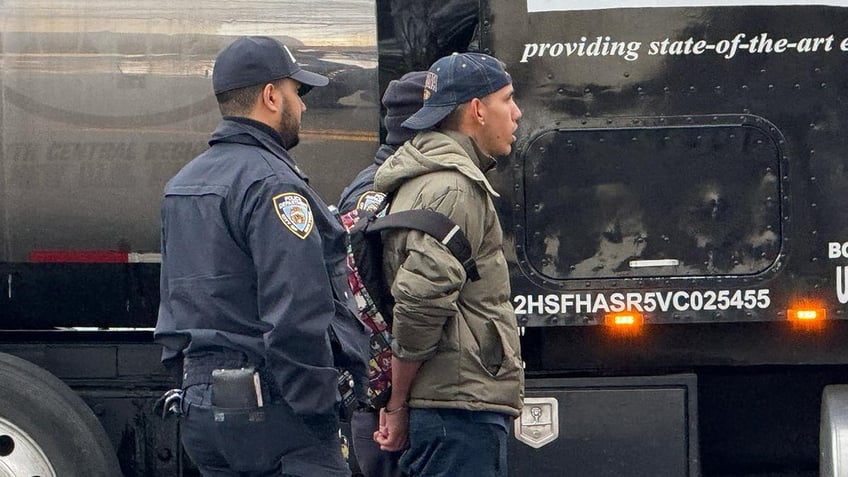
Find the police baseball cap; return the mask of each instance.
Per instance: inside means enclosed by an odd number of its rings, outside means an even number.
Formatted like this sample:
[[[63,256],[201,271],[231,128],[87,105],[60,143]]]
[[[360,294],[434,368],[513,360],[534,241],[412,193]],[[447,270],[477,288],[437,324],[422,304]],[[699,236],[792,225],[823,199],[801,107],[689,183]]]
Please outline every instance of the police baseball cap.
[[[216,60],[213,70],[213,88],[216,95],[224,92],[273,81],[289,77],[309,87],[328,85],[329,79],[325,76],[304,70],[300,67],[289,49],[279,41],[270,37],[260,36],[240,37],[221,51]]]
[[[482,53],[454,53],[435,61],[428,71],[423,94],[424,102],[423,107],[401,124],[406,128],[414,130],[429,129],[440,122],[460,105],[474,98],[482,98],[512,83],[512,79],[498,59]]]

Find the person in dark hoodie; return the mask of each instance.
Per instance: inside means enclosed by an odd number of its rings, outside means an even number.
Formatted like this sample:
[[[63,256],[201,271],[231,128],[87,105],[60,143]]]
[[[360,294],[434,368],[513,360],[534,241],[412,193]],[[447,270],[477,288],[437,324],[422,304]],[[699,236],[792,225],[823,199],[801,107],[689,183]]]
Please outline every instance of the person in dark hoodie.
[[[338,204],[339,211],[343,214],[355,209],[366,211],[372,210],[374,205],[383,199],[381,192],[375,199],[373,187],[374,176],[379,166],[403,144],[414,136],[416,132],[402,126],[403,122],[420,109],[423,104],[424,81],[426,77],[426,71],[414,71],[404,75],[399,79],[390,81],[382,98],[382,103],[386,110],[383,121],[386,131],[386,137],[384,142],[377,150],[373,163],[362,170],[351,183],[343,191]]]
[[[216,60],[211,81],[223,118],[209,141],[210,148],[189,163],[166,184],[161,210],[162,228],[161,302],[154,339],[164,347],[163,362],[183,361],[181,438],[185,450],[204,476],[350,476],[350,471],[342,454],[338,425],[339,402],[337,365],[367,377],[367,334],[355,315],[357,309],[347,284],[346,233],[335,212],[315,192],[288,151],[298,144],[302,115],[307,109],[301,98],[310,88],[328,85],[327,77],[301,69],[288,47],[270,37],[242,37],[223,49]]]
[[[343,216],[354,210],[366,212],[374,210],[383,202],[384,194],[373,190],[374,176],[379,166],[403,144],[415,135],[415,131],[403,127],[402,123],[422,107],[424,86],[427,71],[417,71],[405,74],[399,79],[390,81],[382,98],[382,103],[386,110],[384,124],[386,131],[386,139],[377,150],[373,163],[362,170],[341,195],[338,208]],[[374,433],[378,428],[379,412],[369,401],[367,394],[362,389],[357,389],[361,406],[353,412],[350,421],[354,454],[363,474],[368,477],[398,477],[402,475],[399,466],[401,451],[382,451],[373,438]],[[386,340],[372,338],[370,357],[376,365],[372,367],[371,383],[380,380],[379,360],[384,353],[390,354]],[[375,308],[370,307],[359,312],[367,313]],[[379,383],[371,388],[382,388]],[[375,334],[382,330],[376,329]]]

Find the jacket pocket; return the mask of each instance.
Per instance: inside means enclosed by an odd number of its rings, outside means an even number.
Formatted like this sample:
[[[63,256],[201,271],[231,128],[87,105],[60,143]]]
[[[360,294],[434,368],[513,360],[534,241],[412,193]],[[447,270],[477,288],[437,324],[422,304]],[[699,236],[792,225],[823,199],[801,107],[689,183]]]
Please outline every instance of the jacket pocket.
[[[496,376],[502,368],[504,357],[504,348],[502,338],[496,325],[493,321],[486,322],[487,334],[491,337],[481,347],[481,359],[485,368],[491,375]]]
[[[496,376],[501,370],[503,366],[505,356],[503,338],[495,320],[475,318],[466,322],[468,329],[476,347],[479,351],[478,359],[483,368],[492,376]]]

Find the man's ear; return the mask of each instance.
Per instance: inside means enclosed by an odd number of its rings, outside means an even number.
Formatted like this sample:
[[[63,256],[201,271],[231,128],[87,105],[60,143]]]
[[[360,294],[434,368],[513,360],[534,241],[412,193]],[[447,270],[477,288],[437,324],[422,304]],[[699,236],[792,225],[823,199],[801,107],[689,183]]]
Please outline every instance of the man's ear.
[[[260,101],[263,107],[275,113],[278,112],[282,109],[283,100],[283,96],[280,90],[271,83],[269,83],[264,86],[260,97]]]
[[[469,104],[469,108],[470,114],[473,118],[476,123],[481,125],[485,123],[485,111],[486,105],[481,99],[477,98],[473,98]]]

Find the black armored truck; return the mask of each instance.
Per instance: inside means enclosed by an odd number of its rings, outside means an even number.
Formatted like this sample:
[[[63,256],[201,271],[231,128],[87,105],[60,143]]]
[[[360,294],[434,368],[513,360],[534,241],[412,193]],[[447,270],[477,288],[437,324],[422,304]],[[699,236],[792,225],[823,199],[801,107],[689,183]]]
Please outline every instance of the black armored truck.
[[[224,1],[0,0],[0,476],[192,476],[197,472],[180,448],[178,421],[153,414],[154,400],[179,381],[178,371],[162,367],[152,336],[158,306],[159,206],[164,182],[200,151],[220,117],[210,85],[215,54],[238,35],[267,34],[285,40],[302,64],[331,77],[331,84],[307,96],[301,144],[292,152],[329,204],[372,157],[381,137],[379,96],[389,81],[454,51],[483,51],[507,63],[523,114],[513,150],[488,176],[496,189],[527,378],[525,407],[515,422],[509,451],[512,476],[847,476],[848,376],[848,207],[848,6],[843,1],[679,0],[433,0]]]

